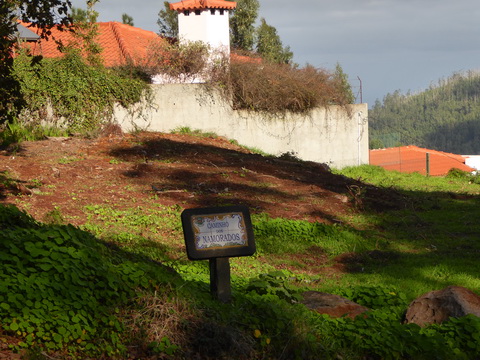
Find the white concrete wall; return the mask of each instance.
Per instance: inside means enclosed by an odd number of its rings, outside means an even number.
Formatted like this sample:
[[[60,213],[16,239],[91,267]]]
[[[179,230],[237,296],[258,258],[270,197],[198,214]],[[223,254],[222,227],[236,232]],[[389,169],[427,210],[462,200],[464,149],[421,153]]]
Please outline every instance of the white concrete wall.
[[[221,15],[220,9],[211,9],[216,11],[213,15],[210,9],[201,10],[200,15],[196,15],[194,11],[190,11],[187,17],[183,12],[179,12],[178,16],[179,28],[179,37],[181,42],[189,42],[202,41],[208,44],[214,49],[219,49],[223,52],[229,53],[230,48],[229,29],[229,10],[223,10],[223,15]]]
[[[153,100],[143,112],[138,108],[128,112],[120,107],[116,109],[115,118],[125,132],[137,128],[161,132],[170,132],[181,127],[188,127],[193,130],[199,129],[205,132],[214,132],[218,135],[237,140],[240,144],[250,147],[254,147],[272,155],[280,155],[287,152],[291,152],[301,159],[324,163],[336,168],[369,163],[368,136],[368,104],[351,105],[349,114],[341,105],[315,109],[307,115],[297,115],[293,114],[283,117],[268,116],[253,112],[232,110],[231,106],[218,94],[207,91],[205,85],[197,84],[169,84],[167,85],[152,85],[154,92]]]

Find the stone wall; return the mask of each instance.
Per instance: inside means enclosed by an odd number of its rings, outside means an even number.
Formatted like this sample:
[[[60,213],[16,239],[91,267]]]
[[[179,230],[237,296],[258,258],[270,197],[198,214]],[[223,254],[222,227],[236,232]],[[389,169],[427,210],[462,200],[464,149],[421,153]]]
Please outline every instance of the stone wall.
[[[115,110],[115,120],[121,125],[123,130],[143,129],[151,131],[168,132],[181,127],[188,127],[193,130],[198,129],[205,132],[213,132],[220,136],[235,140],[242,145],[258,149],[273,155],[280,155],[288,152],[304,160],[308,160],[327,164],[332,167],[338,168],[369,163],[368,137],[368,104],[351,105],[349,111],[339,105],[315,109],[307,115],[289,114],[281,117],[261,114],[253,112],[232,110],[231,106],[217,93],[208,91],[204,84],[170,84],[166,85],[153,85],[153,98],[151,102],[127,111],[119,107]]]

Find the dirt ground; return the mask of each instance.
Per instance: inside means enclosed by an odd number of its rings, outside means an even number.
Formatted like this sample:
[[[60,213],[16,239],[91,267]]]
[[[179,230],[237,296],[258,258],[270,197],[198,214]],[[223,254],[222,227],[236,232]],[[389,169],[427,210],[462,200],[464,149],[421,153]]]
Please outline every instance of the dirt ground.
[[[330,172],[325,165],[302,161],[289,157],[274,158],[255,154],[223,138],[195,136],[181,134],[139,133],[110,135],[94,139],[70,138],[52,138],[35,142],[24,142],[20,146],[0,151],[0,203],[14,205],[41,221],[45,221],[52,210],[58,209],[69,223],[80,225],[86,221],[84,207],[88,205],[114,204],[123,208],[151,206],[153,199],[161,205],[177,205],[188,208],[240,204],[247,205],[252,213],[267,213],[271,216],[338,224],[340,217],[368,208],[370,212],[398,206],[401,201],[394,194]],[[327,257],[318,249],[314,249],[308,254],[291,254],[307,264],[313,272],[350,272],[362,260],[355,254],[342,254],[328,267],[324,267]],[[0,359],[15,355],[0,345]]]
[[[57,207],[77,225],[84,222],[82,207],[86,205],[121,202],[125,206],[138,206],[156,194],[159,203],[166,205],[178,204],[185,208],[231,204],[243,204],[248,206],[252,212],[266,212],[273,216],[324,222],[336,221],[336,216],[350,212],[353,205],[349,188],[356,185],[350,180],[333,174],[320,164],[266,157],[251,152],[224,139],[177,134],[143,133],[135,135],[125,135],[107,136],[92,140],[77,138],[52,138],[42,141],[22,143],[18,149],[0,151],[0,203],[13,203],[41,221],[46,214]]]
[[[81,226],[86,220],[84,208],[89,205],[113,205],[120,209],[152,206],[152,198],[157,203],[170,206],[177,204],[183,208],[190,208],[239,204],[247,205],[252,213],[267,213],[271,216],[325,223],[345,222],[349,215],[359,211],[382,211],[386,209],[404,206],[402,198],[392,190],[381,189],[343,176],[334,174],[324,165],[286,157],[275,158],[256,154],[223,138],[175,134],[151,133],[144,132],[137,134],[118,134],[89,139],[75,137],[63,138],[51,138],[41,141],[23,143],[19,146],[0,151],[0,203],[12,204],[25,211],[40,221],[47,221],[49,212],[59,210],[66,222]],[[315,272],[325,270],[326,257],[318,253],[317,249],[312,249],[310,256],[303,254],[298,259],[319,266],[310,269]],[[334,271],[349,270],[357,262],[355,254],[342,254],[337,261]]]
[[[66,222],[81,226],[86,221],[85,206],[109,204],[121,209],[152,206],[152,198],[158,204],[171,206],[176,204],[183,208],[189,208],[241,204],[248,206],[252,213],[267,213],[271,216],[325,223],[336,223],[348,221],[348,215],[360,211],[382,211],[386,209],[404,206],[401,197],[392,190],[381,189],[343,176],[334,174],[324,165],[288,157],[275,158],[256,154],[223,138],[176,134],[146,133],[135,134],[119,134],[90,139],[73,137],[65,138],[50,138],[42,141],[28,142],[0,152],[0,203],[14,205],[41,221],[48,221],[48,216],[55,210],[61,213]],[[310,267],[313,272],[325,271],[326,256],[319,254],[318,249],[312,249],[311,253],[299,255],[299,259],[318,266]],[[335,272],[351,270],[357,261],[356,254],[343,254],[338,258],[334,267]]]

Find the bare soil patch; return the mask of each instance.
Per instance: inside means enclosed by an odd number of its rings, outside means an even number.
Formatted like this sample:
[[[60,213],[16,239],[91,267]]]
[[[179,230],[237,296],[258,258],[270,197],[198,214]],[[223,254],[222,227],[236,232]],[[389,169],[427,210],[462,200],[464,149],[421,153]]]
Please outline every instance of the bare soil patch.
[[[177,134],[142,133],[135,135],[110,136],[91,140],[76,138],[51,138],[43,141],[25,142],[15,151],[4,150],[0,152],[0,202],[15,204],[40,220],[57,205],[63,213],[72,217],[72,222],[78,225],[84,223],[82,206],[106,203],[113,203],[121,199],[125,206],[136,206],[155,195],[159,203],[166,205],[178,204],[184,208],[242,203],[249,206],[253,212],[266,212],[272,216],[323,222],[335,222],[338,215],[354,211],[355,201],[349,188],[358,185],[356,181],[332,173],[322,165],[313,162],[289,161],[255,154],[222,138],[203,137]],[[379,190],[360,183],[374,197]],[[363,195],[361,200],[377,207],[380,199],[370,201]],[[391,202],[385,193],[380,205],[388,207]]]
[[[143,132],[145,133],[108,136],[95,139],[71,138],[51,138],[43,141],[25,142],[17,149],[0,151],[0,203],[12,204],[25,211],[40,221],[46,221],[53,210],[58,209],[69,223],[80,226],[86,222],[85,206],[107,204],[122,208],[148,208],[153,202],[169,206],[176,204],[183,208],[243,204],[248,206],[252,213],[267,213],[271,216],[325,223],[338,223],[343,216],[359,211],[375,211],[403,205],[400,197],[393,192],[389,192],[331,172],[323,164],[263,156],[252,152],[223,138]],[[294,260],[309,273],[355,271],[357,266],[346,266],[341,257],[332,264],[320,249],[314,249],[307,254],[289,254],[290,260]]]

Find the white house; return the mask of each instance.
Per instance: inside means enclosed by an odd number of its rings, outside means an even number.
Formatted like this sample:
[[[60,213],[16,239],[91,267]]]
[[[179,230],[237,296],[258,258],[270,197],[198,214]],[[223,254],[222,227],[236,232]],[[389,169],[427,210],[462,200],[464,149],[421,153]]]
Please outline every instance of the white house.
[[[178,15],[179,38],[181,42],[190,42],[201,41],[209,45],[211,49],[220,51],[226,55],[229,55],[230,51],[229,20],[229,11],[236,8],[236,2],[221,0],[185,0],[170,4],[170,9],[177,11]]]
[[[464,155],[465,159],[465,164],[477,170],[477,173],[480,169],[480,155]]]

